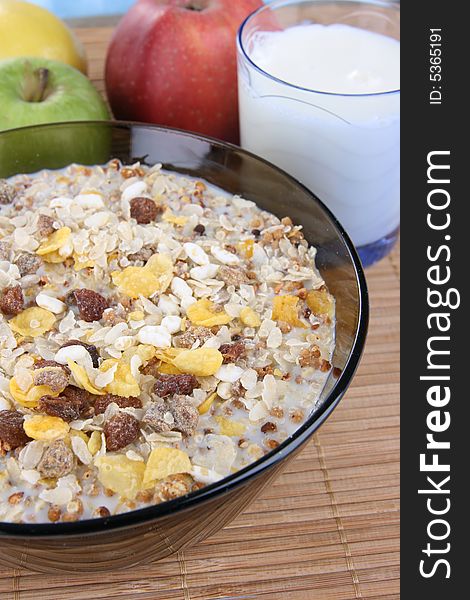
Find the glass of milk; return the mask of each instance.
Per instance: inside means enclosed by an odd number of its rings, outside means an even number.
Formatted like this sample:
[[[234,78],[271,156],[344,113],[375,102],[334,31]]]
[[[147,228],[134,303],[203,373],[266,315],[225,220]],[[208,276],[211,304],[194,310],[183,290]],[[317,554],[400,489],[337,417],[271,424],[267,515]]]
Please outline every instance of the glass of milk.
[[[390,252],[398,237],[399,221],[399,149],[400,127],[399,59],[400,49],[399,36],[400,6],[395,2],[339,0],[277,0],[253,13],[240,28],[238,39],[238,60],[241,142],[243,147],[265,158],[287,171],[311,189],[332,211],[352,238],[365,266],[370,265]]]

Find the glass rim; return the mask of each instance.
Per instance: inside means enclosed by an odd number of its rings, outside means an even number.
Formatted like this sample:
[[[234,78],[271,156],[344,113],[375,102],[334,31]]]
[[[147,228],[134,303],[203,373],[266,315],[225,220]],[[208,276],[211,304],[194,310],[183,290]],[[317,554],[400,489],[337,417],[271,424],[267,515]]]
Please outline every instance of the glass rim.
[[[249,55],[243,42],[242,37],[246,27],[253,19],[266,10],[279,8],[293,4],[303,4],[309,2],[322,2],[326,4],[330,3],[347,3],[366,4],[388,8],[400,11],[400,7],[399,3],[385,0],[275,0],[260,7],[247,16],[239,28],[237,35],[237,44],[238,52],[261,74],[276,82],[291,88],[314,94],[320,94],[328,96],[347,97],[376,97],[396,95],[400,95],[400,88],[396,89],[379,92],[361,93],[342,93],[317,90],[297,85],[280,78],[266,71],[256,64]]]

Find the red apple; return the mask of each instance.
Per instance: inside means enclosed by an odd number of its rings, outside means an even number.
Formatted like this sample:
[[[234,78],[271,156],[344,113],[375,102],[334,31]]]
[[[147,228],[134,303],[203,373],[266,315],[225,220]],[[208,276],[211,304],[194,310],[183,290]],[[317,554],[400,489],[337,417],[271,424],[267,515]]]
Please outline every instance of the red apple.
[[[243,20],[262,4],[261,0],[139,0],[122,19],[114,33],[107,55],[106,68],[106,85],[108,98],[116,118],[156,123],[193,131],[234,142],[238,142],[238,115],[236,49],[236,33]]]

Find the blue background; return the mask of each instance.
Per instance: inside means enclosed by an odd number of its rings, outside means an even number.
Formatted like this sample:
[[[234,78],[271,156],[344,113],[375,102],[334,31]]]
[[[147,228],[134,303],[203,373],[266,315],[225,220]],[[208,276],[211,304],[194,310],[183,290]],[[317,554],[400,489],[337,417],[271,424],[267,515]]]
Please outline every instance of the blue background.
[[[124,14],[135,0],[28,0],[34,3],[49,9],[61,18],[78,18],[92,16]]]

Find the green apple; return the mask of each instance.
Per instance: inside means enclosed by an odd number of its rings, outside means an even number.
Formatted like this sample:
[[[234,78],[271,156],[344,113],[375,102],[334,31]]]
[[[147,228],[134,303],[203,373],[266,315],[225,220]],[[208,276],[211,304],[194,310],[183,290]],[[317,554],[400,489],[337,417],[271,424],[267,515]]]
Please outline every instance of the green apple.
[[[16,134],[11,130],[31,125],[72,121],[102,121],[110,118],[106,104],[92,84],[83,74],[71,66],[50,59],[18,57],[0,62],[0,133],[0,165],[0,176],[4,177],[20,170],[31,172],[40,168],[58,168],[72,162],[95,164],[107,159],[106,152],[109,129],[90,125],[86,129],[70,127],[38,129],[26,129],[21,133]]]

